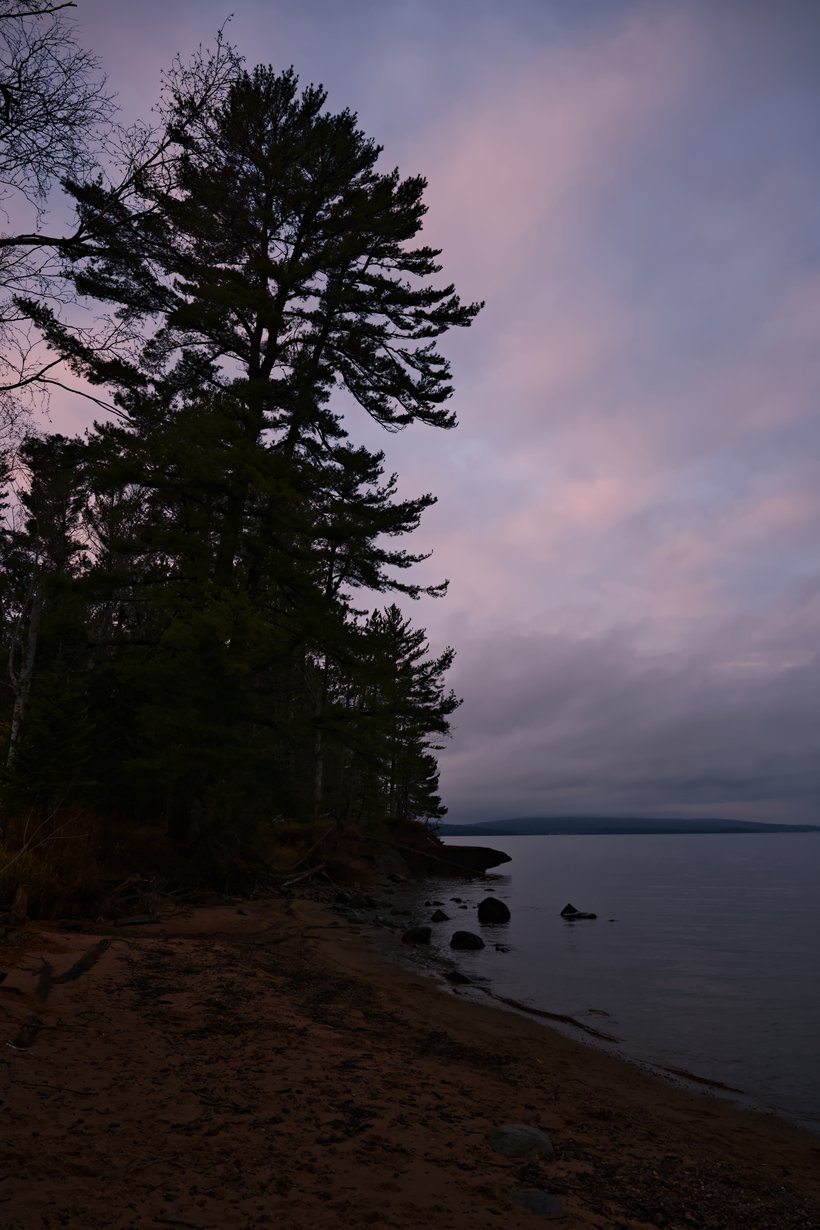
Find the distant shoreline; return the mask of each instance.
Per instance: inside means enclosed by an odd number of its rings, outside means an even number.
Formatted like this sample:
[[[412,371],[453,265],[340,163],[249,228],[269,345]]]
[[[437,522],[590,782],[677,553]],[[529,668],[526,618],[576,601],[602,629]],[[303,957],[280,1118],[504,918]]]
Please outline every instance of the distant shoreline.
[[[798,825],[714,819],[699,820],[614,817],[526,817],[495,821],[460,824],[441,824],[436,832],[441,837],[456,836],[463,837],[543,836],[668,835],[820,833],[820,825]]]

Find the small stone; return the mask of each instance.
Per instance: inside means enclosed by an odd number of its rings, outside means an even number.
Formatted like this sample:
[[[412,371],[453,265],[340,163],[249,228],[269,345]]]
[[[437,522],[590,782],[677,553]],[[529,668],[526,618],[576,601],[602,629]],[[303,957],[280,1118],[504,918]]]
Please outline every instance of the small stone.
[[[456,931],[453,935],[450,942],[450,947],[454,949],[469,950],[479,950],[485,947],[484,942],[480,937],[472,933],[464,931]]]
[[[561,1217],[563,1213],[563,1208],[559,1199],[538,1189],[519,1189],[512,1194],[512,1201],[515,1205],[527,1209],[533,1213],[550,1218]]]
[[[548,1135],[540,1129],[522,1124],[510,1124],[489,1128],[486,1134],[486,1138],[493,1149],[507,1157],[527,1157],[533,1154],[548,1161],[555,1157],[555,1151]]]
[[[453,985],[465,985],[471,983],[471,979],[459,971],[457,970],[450,970],[445,973],[446,980]]]
[[[431,921],[435,923],[441,922],[449,920],[449,916],[443,911],[437,908],[431,916]]]

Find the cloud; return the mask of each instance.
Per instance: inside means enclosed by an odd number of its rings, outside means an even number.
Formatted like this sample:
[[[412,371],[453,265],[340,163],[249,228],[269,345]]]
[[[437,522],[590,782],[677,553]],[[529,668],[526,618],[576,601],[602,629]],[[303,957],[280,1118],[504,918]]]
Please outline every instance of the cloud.
[[[448,271],[491,292],[515,291],[523,270],[529,280],[540,270],[545,276],[571,233],[579,235],[598,191],[610,184],[625,150],[646,128],[659,126],[663,111],[679,94],[695,61],[698,27],[681,12],[656,22],[641,8],[612,27],[602,27],[597,38],[580,33],[575,40],[521,44],[513,71],[483,73],[467,84],[463,96],[427,128],[404,143],[402,162],[422,169],[429,180],[427,234],[446,243]]]
[[[562,0],[424,5],[247,2],[231,28],[252,59],[267,58],[329,85],[331,106],[358,108],[364,129],[385,142],[385,164],[429,177],[424,239],[443,248],[444,273],[466,298],[487,298],[487,307],[471,330],[448,336],[461,428],[450,434],[419,428],[388,438],[358,417],[350,426],[355,439],[384,449],[406,495],[432,490],[440,499],[423,520],[416,547],[436,551],[417,579],[452,578],[449,598],[408,608],[437,644],[455,644],[454,686],[465,698],[454,740],[443,757],[445,795],[455,816],[594,810],[817,818],[817,629],[820,616],[820,258],[815,220],[820,178],[816,155],[820,22],[811,0],[788,4],[633,1],[569,6]],[[102,0],[84,0],[81,10],[133,108],[142,85],[150,102],[159,63],[167,57],[167,6],[150,0],[129,25]],[[222,17],[215,0],[178,0],[173,35],[183,49],[209,36]]]
[[[467,698],[457,717],[457,736],[442,758],[444,788],[452,804],[452,818],[488,819],[514,815],[606,813],[760,816],[775,821],[817,822],[820,773],[816,752],[820,736],[820,656],[812,644],[791,645],[784,657],[776,631],[726,624],[722,638],[706,651],[651,656],[640,650],[640,629],[611,631],[595,638],[532,632],[475,638],[461,654],[454,681]]]

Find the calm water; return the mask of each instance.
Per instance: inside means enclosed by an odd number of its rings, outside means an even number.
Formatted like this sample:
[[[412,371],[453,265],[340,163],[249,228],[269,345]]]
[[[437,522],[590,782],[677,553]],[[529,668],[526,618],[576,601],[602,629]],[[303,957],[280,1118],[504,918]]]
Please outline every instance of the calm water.
[[[481,929],[488,946],[482,952],[453,954],[465,974],[488,978],[493,990],[535,1007],[566,1014],[618,1036],[622,1053],[658,1065],[684,1068],[699,1076],[738,1087],[756,1103],[820,1131],[820,834],[720,835],[494,838],[489,843],[513,856],[493,884],[437,881],[424,891],[444,902],[453,922],[436,927],[436,936],[449,956],[449,934],[458,927],[478,930],[473,906],[489,892],[508,902],[513,918],[507,926]],[[565,903],[599,914],[596,921],[568,924],[558,916]],[[463,912],[449,899],[458,895],[472,907]],[[477,838],[449,838],[451,844],[476,844]],[[495,942],[510,946],[508,952],[495,951]]]

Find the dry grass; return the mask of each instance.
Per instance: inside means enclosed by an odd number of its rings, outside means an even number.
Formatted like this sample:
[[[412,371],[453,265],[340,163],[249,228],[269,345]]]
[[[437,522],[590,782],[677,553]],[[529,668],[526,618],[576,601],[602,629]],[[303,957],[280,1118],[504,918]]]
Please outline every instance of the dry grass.
[[[100,897],[103,881],[101,862],[101,825],[98,817],[87,810],[68,808],[55,810],[44,817],[28,816],[7,820],[3,842],[0,846],[0,904],[9,907],[21,886],[25,892],[30,916],[45,917],[81,911]]]

